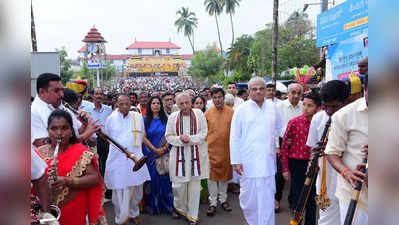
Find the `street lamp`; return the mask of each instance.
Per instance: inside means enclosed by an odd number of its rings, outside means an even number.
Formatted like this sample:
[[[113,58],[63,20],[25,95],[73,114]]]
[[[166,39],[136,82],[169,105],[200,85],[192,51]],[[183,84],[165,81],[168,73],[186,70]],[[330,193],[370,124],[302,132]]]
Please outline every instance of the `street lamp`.
[[[321,2],[319,3],[305,3],[304,5],[303,12],[305,12],[311,4],[312,5],[321,5],[321,12],[323,12],[327,10],[328,10],[328,3],[333,3],[331,4],[335,5],[335,0],[332,1],[334,2],[329,2],[326,0],[321,0]]]
[[[106,55],[105,54],[105,45],[106,41],[105,40],[97,30],[94,26],[93,26],[85,37],[82,41],[86,44],[86,51],[88,63],[87,64],[88,68],[96,68],[97,70],[97,87],[100,87],[100,78],[99,69],[103,66],[101,61],[101,57]],[[94,79],[93,77],[93,87],[95,86]]]

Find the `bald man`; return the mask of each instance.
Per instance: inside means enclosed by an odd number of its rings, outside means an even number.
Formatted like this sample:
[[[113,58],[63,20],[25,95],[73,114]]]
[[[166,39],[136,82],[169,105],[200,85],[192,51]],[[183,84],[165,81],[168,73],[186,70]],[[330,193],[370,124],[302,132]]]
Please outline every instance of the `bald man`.
[[[172,186],[174,197],[174,206],[176,211],[172,217],[176,218],[183,216],[190,220],[189,224],[194,225],[198,223],[198,216],[201,186],[200,185],[200,180],[209,178],[209,163],[207,145],[205,139],[207,135],[208,128],[206,118],[200,109],[192,109],[191,104],[191,98],[189,93],[185,92],[180,94],[176,97],[176,101],[179,111],[173,113],[169,116],[165,135],[166,139],[173,147],[170,152],[169,169],[169,175],[172,182]]]

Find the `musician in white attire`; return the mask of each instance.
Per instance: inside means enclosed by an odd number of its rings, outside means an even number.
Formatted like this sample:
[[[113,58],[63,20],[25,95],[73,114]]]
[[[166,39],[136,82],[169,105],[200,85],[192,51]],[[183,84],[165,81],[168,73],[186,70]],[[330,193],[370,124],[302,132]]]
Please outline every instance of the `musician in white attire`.
[[[332,80],[323,85],[320,91],[321,96],[325,110],[316,113],[312,118],[306,145],[312,148],[314,148],[318,146],[325,128],[327,122],[333,114],[345,105],[349,96],[349,91],[345,82],[337,80]],[[339,202],[337,197],[335,197],[337,173],[328,161],[327,162],[325,155],[319,159],[319,171],[316,182],[316,191],[320,199],[329,198],[330,205],[325,209],[319,209],[319,216],[318,225],[340,225],[340,217]]]
[[[244,213],[246,220],[249,225],[275,225],[274,196],[276,189],[275,184],[276,162],[275,151],[276,137],[281,131],[281,119],[275,103],[269,100],[265,100],[265,83],[263,79],[259,77],[253,77],[249,82],[249,93],[250,99],[237,108],[233,116],[230,134],[230,157],[233,168],[241,175],[240,182],[241,186],[240,201],[240,205]]]
[[[190,225],[194,225],[198,223],[198,216],[201,186],[200,185],[200,180],[209,178],[209,162],[207,146],[205,139],[208,131],[206,118],[200,109],[191,109],[191,98],[186,91],[176,97],[176,103],[180,110],[171,114],[168,119],[165,136],[167,141],[174,147],[170,150],[169,170],[169,174],[172,186],[174,197],[174,206],[177,213],[187,218]],[[178,217],[175,213],[174,218]]]
[[[106,167],[104,179],[107,189],[112,189],[112,202],[115,208],[115,220],[116,224],[126,224],[129,218],[136,224],[140,224],[141,220],[139,217],[139,203],[143,195],[143,183],[151,179],[146,165],[137,171],[133,173],[134,162],[123,153],[111,144],[108,157],[106,163]],[[136,112],[130,112],[131,103],[127,95],[123,94],[118,97],[117,103],[118,107],[107,119],[105,125],[105,133],[121,145],[127,148],[127,150],[139,158],[143,157],[142,148],[142,144],[145,130],[142,115]]]

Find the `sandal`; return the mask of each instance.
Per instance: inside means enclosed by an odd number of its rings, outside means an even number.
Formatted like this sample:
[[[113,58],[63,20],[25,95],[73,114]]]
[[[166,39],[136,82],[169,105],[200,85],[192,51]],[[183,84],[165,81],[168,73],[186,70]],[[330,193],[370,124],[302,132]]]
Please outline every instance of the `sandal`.
[[[225,211],[229,212],[232,211],[232,208],[228,202],[227,201],[223,203],[222,202],[221,206],[224,210]]]
[[[216,211],[216,207],[214,206],[210,206],[208,207],[207,216],[214,216],[214,215]]]
[[[200,222],[191,221],[190,220],[188,224],[191,225],[198,225],[199,223]]]

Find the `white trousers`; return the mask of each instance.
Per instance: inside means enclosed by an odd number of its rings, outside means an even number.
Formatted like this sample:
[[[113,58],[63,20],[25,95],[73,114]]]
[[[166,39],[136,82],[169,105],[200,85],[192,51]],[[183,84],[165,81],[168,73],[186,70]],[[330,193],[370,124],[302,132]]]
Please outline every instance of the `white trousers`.
[[[128,218],[133,218],[139,216],[139,205],[138,205],[142,198],[143,194],[143,185],[133,186],[122,189],[112,190],[112,202],[114,206],[115,214],[115,220],[116,224],[123,224],[127,222]]]
[[[208,188],[209,196],[210,206],[217,206],[217,201],[219,197],[219,203],[223,203],[227,201],[227,192],[228,182],[214,181],[208,179]]]
[[[243,211],[246,220],[249,225],[275,225],[274,197],[276,189],[275,182],[275,176],[268,176],[270,177],[256,178],[252,178],[240,177],[240,193],[239,197],[240,201],[240,205]]]
[[[319,210],[319,216],[318,225],[341,225],[340,220],[340,210],[339,203],[338,199],[334,198],[336,199],[330,199],[330,205],[325,211],[321,210]]]
[[[198,222],[199,203],[200,199],[200,190],[201,192],[200,180],[196,181],[184,182],[172,182],[172,187],[174,198],[174,206],[177,212],[185,217],[191,221]]]
[[[352,224],[355,225],[368,225],[368,215],[367,211],[364,210],[359,207],[355,212],[355,213]],[[341,224],[343,225],[344,223],[348,208],[349,208],[349,204],[345,202],[340,200],[339,203],[340,212],[341,220]]]

